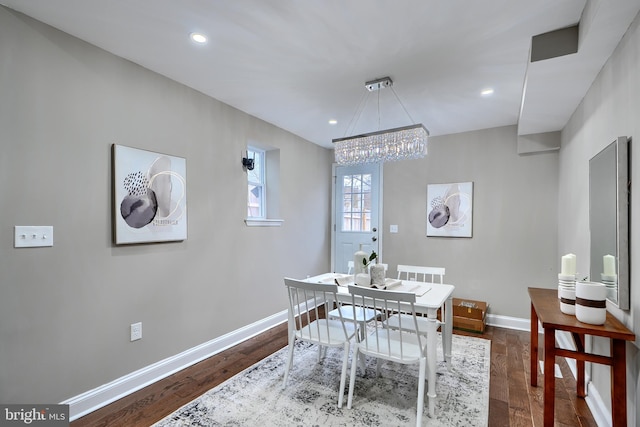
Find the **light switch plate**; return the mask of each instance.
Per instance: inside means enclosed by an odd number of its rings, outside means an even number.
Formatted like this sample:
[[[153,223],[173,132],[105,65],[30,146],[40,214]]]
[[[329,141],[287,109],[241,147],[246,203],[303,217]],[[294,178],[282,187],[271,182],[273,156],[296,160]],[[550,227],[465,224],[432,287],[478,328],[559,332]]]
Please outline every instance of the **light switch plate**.
[[[398,225],[390,225],[390,233],[398,233]]]
[[[25,247],[49,247],[53,246],[53,226],[14,226],[14,248]]]

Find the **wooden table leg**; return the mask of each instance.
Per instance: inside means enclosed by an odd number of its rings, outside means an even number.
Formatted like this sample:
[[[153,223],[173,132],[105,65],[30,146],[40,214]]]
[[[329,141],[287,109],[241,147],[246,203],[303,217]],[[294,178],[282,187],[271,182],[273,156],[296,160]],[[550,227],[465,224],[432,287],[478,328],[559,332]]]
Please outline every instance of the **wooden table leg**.
[[[538,319],[537,314],[533,305],[531,303],[531,313],[530,342],[531,346],[530,353],[530,372],[531,380],[530,378],[531,385],[535,387],[537,386],[538,367]]]
[[[544,328],[544,427],[553,427],[554,423],[555,384],[555,328]]]
[[[576,378],[577,386],[577,396],[582,398],[586,397],[585,384],[585,361],[580,358],[576,359],[577,379]],[[585,352],[585,341],[584,334],[572,333],[577,352],[584,354]]]
[[[624,340],[611,339],[612,372],[611,379],[612,420],[614,426],[619,427],[627,427],[626,385],[626,345]]]

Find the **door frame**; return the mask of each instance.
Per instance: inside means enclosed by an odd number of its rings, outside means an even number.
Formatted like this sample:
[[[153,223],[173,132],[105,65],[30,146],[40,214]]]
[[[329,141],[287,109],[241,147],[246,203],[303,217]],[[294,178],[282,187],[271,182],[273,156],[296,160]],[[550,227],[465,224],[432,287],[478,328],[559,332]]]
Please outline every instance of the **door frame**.
[[[336,222],[336,211],[337,207],[335,201],[336,194],[337,176],[336,167],[341,166],[334,162],[332,165],[332,177],[331,200],[331,231],[330,264],[330,268],[331,272],[335,272],[335,249],[337,225]],[[383,162],[377,163],[378,167],[379,180],[378,189],[378,243],[378,259],[383,261],[383,239],[384,231],[382,226],[383,222]]]

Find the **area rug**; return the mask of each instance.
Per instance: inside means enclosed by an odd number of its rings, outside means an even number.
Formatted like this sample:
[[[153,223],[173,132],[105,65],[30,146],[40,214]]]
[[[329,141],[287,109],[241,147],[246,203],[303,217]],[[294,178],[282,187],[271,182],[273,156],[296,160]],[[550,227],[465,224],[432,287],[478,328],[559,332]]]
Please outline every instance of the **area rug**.
[[[280,426],[392,426],[415,425],[418,374],[416,366],[385,362],[381,367],[381,375],[376,377],[376,359],[367,358],[365,375],[358,367],[352,409],[347,409],[348,376],[343,408],[337,408],[337,393],[340,377],[342,354],[340,349],[328,349],[322,361],[317,363],[318,350],[316,346],[298,342],[294,354],[294,361],[286,389],[282,389],[283,374],[287,356],[286,347],[245,370],[184,406],[154,425],[155,427],[198,426],[259,426],[263,427]],[[490,363],[490,340],[454,335],[452,349],[452,369],[448,370],[444,361],[439,337],[436,392],[437,398],[434,417],[427,417],[427,393],[422,425],[438,427],[465,426],[487,426],[488,418]]]

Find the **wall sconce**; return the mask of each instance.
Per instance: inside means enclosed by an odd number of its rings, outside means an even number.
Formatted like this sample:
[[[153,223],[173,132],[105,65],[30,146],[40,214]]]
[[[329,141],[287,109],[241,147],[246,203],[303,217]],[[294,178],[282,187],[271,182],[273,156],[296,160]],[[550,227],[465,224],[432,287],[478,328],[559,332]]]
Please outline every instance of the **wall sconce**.
[[[254,158],[249,158],[248,155],[248,151],[246,157],[243,157],[242,161],[243,167],[247,169],[248,170],[253,170],[254,168]]]

